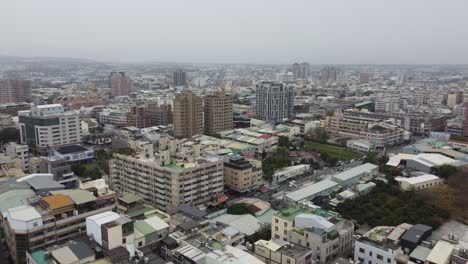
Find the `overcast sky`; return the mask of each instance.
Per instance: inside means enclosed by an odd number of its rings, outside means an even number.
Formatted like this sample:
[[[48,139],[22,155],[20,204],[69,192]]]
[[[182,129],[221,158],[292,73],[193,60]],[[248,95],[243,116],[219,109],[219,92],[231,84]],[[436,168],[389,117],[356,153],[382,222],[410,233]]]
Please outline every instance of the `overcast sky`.
[[[25,56],[51,56],[85,58],[108,61],[136,62],[141,61],[239,63],[291,63],[295,61],[307,61],[313,64],[380,64],[395,63],[408,64],[431,63],[468,64],[468,0],[462,0],[295,0],[152,0],[128,1],[112,0],[83,0],[75,1],[53,0],[2,0],[0,4],[0,55]]]

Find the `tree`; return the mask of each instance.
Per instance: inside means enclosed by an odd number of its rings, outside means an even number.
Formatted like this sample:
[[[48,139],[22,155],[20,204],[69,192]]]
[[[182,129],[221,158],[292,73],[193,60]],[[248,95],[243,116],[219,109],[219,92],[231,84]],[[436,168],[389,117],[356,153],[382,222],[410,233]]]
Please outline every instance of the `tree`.
[[[280,147],[288,147],[289,143],[289,138],[286,136],[279,136],[278,141],[279,148]]]
[[[376,152],[369,152],[365,157],[363,160],[363,163],[372,163],[377,165],[379,164],[377,154]]]
[[[440,177],[446,179],[453,175],[457,172],[457,168],[454,166],[447,164],[445,164],[436,169],[436,173],[435,174]]]
[[[270,240],[271,238],[271,226],[267,224],[263,224],[258,231],[250,236],[246,236],[244,240],[250,243],[253,244],[259,240]]]
[[[306,132],[305,137],[310,140],[319,142],[320,143],[326,143],[329,138],[329,135],[325,128],[319,127],[311,129],[310,129]]]
[[[248,205],[246,205],[242,203],[234,203],[236,204],[232,204],[227,207],[227,212],[228,214],[237,215],[251,214],[251,212],[247,206]]]
[[[273,174],[275,170],[286,166],[289,166],[290,163],[288,149],[285,147],[279,147],[276,152],[272,153],[265,158],[262,162],[262,168],[266,179],[270,179]]]

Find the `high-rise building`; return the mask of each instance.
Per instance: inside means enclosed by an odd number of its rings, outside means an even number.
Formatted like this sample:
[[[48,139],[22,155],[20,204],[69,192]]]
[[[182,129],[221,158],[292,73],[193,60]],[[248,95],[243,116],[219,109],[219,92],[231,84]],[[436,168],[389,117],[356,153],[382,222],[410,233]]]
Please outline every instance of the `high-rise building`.
[[[360,84],[364,84],[369,83],[370,79],[370,73],[368,72],[362,72],[359,74],[359,78]]]
[[[463,136],[468,137],[468,102],[465,102],[464,107],[464,114],[463,131]]]
[[[159,105],[157,109],[156,116],[156,121],[157,125],[161,125],[165,126],[173,123],[173,115],[172,108],[171,104],[167,103],[162,103],[164,104]]]
[[[204,130],[205,134],[213,135],[221,131],[233,129],[233,101],[231,96],[226,94],[221,91],[217,91],[211,95],[204,97]]]
[[[130,78],[123,72],[112,72],[110,76],[109,77],[109,86],[111,90],[111,96],[115,97],[116,96],[125,96],[129,94],[131,90],[131,86],[132,86]]]
[[[281,83],[269,82],[263,82],[256,85],[256,114],[257,118],[261,119],[268,122],[278,122],[284,119],[293,117],[294,103],[294,86]]]
[[[202,98],[197,96],[190,91],[186,90],[176,94],[173,105],[174,109],[173,115],[174,133],[175,137],[180,138],[188,138],[198,134],[203,134],[203,102]]]
[[[321,69],[321,79],[322,83],[330,83],[337,82],[338,78],[338,72],[336,68],[328,66]]]
[[[308,78],[310,75],[310,67],[309,63],[304,62],[302,63],[294,63],[292,66],[292,71],[295,79],[308,79]]]
[[[0,103],[10,103],[31,102],[31,82],[26,80],[14,79],[5,79],[0,81]]]
[[[145,105],[131,107],[129,112],[126,113],[127,117],[127,126],[133,126],[139,128],[144,128],[154,126],[163,125],[167,125],[172,124],[172,108],[170,104],[165,103],[158,106],[158,104],[154,102],[150,102]]]
[[[173,73],[173,82],[174,86],[187,86],[187,74],[183,70],[179,69],[174,72]]]
[[[48,105],[41,105],[32,107],[32,109],[28,111],[19,111],[20,139],[22,144],[26,144],[37,152],[47,152],[48,148],[52,148],[66,145],[70,145],[80,143],[82,139],[82,134],[80,116],[79,111],[65,111],[63,106],[59,104],[52,104]]]
[[[457,93],[449,93],[447,96],[447,106],[449,109],[453,109],[456,104],[457,104]]]

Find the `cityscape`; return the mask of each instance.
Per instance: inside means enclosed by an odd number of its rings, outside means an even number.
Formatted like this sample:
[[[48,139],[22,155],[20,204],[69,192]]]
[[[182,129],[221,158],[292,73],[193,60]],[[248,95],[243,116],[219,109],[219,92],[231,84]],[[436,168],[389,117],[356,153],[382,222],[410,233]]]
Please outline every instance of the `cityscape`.
[[[306,2],[288,3],[258,1],[221,4],[210,0],[183,4],[143,1],[139,7],[122,1],[98,3],[83,13],[83,6],[48,0],[38,14],[35,4],[7,4],[0,14],[0,24],[11,25],[4,33],[5,43],[0,49],[0,264],[347,264],[468,264],[468,59],[466,52],[468,17],[462,15],[466,3],[454,0],[451,6],[433,1],[382,3],[361,0],[336,8],[335,3]],[[327,26],[331,32],[343,30],[324,56],[319,38],[327,39]],[[433,46],[426,43],[426,35],[448,36],[446,26],[453,30],[453,38],[443,45],[436,39]],[[374,27],[387,34],[389,46],[369,48],[377,43]],[[391,33],[411,34],[405,50],[391,44],[399,37]],[[291,28],[310,7],[324,12],[301,17],[304,27]],[[254,31],[261,40],[243,39],[249,46],[239,40]],[[28,40],[19,35],[27,28],[34,32]],[[67,17],[66,21],[44,28],[44,24]],[[301,40],[310,47],[307,52],[294,43]],[[156,24],[154,37],[146,33],[146,28]],[[412,36],[413,26],[428,25],[417,29],[420,35]],[[197,28],[209,18],[214,19],[204,28]],[[428,10],[439,13],[433,17],[423,15]],[[112,31],[100,31],[104,26],[113,24]],[[386,18],[396,21],[389,30]],[[346,29],[362,26],[350,35]],[[175,39],[164,41],[166,34],[173,34]],[[118,41],[126,35],[138,39]],[[321,16],[338,22],[322,21]],[[350,36],[349,43],[339,40]],[[378,13],[366,12],[362,6]],[[73,37],[66,36],[73,29]]]

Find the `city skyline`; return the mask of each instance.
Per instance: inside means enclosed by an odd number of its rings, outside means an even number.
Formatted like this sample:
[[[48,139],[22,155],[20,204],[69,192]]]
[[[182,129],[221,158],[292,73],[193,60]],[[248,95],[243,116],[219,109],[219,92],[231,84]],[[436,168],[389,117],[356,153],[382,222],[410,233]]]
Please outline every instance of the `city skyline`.
[[[0,23],[5,26],[0,28],[4,41],[0,51],[0,56],[25,56],[68,57],[85,58],[101,61],[130,62],[146,61],[163,62],[288,64],[298,61],[306,61],[312,64],[466,64],[468,56],[464,50],[468,43],[462,31],[468,24],[468,19],[463,13],[467,4],[462,1],[450,1],[450,5],[445,2],[433,1],[392,1],[391,5],[362,0],[348,3],[332,2],[299,1],[293,5],[289,3],[257,1],[253,3],[242,1],[220,4],[213,1],[198,1],[194,3],[166,3],[140,2],[138,6],[123,2],[107,2],[76,4],[47,1],[23,3],[5,3],[0,12]]]

